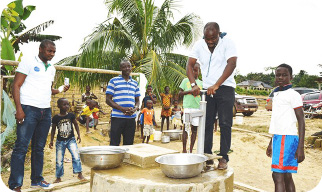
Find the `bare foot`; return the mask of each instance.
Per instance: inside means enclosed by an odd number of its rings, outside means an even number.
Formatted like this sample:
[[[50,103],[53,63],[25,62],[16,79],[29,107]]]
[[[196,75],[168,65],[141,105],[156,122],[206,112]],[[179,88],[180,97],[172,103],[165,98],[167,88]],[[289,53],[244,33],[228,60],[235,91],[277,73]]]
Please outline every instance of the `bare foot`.
[[[56,180],[52,183],[57,183],[62,182],[61,178],[56,178]]]
[[[184,151],[183,149],[183,153],[187,153],[187,152],[186,148]]]

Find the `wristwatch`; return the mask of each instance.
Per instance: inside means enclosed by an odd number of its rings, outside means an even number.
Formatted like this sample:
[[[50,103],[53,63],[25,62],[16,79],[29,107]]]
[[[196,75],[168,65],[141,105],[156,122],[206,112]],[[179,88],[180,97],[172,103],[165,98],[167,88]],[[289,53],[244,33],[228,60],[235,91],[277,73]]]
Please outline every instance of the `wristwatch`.
[[[191,87],[194,87],[196,84],[197,83],[191,83]]]

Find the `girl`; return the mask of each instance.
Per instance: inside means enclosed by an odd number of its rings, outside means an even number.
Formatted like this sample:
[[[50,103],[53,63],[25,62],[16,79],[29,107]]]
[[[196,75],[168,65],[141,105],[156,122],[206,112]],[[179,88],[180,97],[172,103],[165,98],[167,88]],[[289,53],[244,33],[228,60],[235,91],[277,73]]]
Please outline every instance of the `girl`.
[[[170,90],[169,86],[165,86],[164,91],[166,92],[160,94],[162,102],[162,106],[161,117],[162,118],[161,123],[161,133],[163,130],[163,126],[165,118],[167,121],[167,130],[169,130],[169,118],[171,115],[172,96],[169,92]]]

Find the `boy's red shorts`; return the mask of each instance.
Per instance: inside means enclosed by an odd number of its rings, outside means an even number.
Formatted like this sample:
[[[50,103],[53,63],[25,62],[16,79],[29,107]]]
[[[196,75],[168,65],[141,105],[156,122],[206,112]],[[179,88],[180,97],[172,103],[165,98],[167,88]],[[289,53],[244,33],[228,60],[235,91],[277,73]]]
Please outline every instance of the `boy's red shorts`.
[[[92,112],[92,115],[94,119],[98,119],[98,112],[94,112],[93,114]]]

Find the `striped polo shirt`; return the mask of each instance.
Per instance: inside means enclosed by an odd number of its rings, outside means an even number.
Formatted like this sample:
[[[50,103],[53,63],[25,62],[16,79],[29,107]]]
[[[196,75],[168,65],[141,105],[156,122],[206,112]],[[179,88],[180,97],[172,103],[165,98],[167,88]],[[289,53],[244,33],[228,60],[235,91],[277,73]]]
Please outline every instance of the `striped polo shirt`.
[[[123,107],[130,107],[134,108],[135,106],[135,98],[140,96],[139,86],[137,81],[133,80],[131,76],[130,77],[128,81],[124,81],[126,80],[121,76],[123,75],[120,75],[117,77],[112,78],[109,82],[106,90],[106,94],[112,95],[112,98],[115,103]],[[122,111],[113,108],[111,116],[113,117],[122,118],[133,118],[137,117],[135,112],[132,116],[125,115]]]

